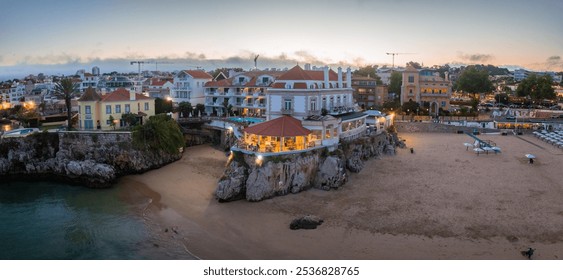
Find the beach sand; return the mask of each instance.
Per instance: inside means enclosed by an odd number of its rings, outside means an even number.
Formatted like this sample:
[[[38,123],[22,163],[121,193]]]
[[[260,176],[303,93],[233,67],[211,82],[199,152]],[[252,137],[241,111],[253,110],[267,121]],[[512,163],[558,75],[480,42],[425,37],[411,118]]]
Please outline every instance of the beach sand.
[[[397,149],[397,155],[368,160],[360,173],[351,175],[348,183],[339,189],[331,191],[311,190],[258,202],[237,201],[228,203],[218,203],[214,198],[214,191],[225,167],[226,158],[223,152],[206,145],[188,148],[181,160],[153,171],[120,179],[118,186],[151,198],[151,206],[147,209],[148,215],[160,225],[161,230],[172,229],[190,253],[202,259],[522,259],[521,251],[531,247],[536,248],[535,259],[560,259],[563,255],[563,151],[529,135],[520,136],[480,135],[482,139],[492,140],[503,150],[501,154],[482,154],[478,156],[464,147],[463,142],[473,142],[468,135],[433,133],[401,134],[408,147],[414,147],[414,155],[407,149]],[[326,221],[315,230],[289,230],[289,223],[295,218],[308,214],[318,215]],[[533,165],[523,156],[530,152],[538,157]]]

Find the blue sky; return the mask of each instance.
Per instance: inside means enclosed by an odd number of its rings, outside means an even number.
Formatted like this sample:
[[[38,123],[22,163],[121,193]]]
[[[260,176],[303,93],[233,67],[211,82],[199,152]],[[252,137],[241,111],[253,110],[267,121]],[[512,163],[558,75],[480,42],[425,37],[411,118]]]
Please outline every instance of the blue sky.
[[[417,1],[371,1],[367,0],[347,1],[324,0],[294,1],[261,1],[249,0],[227,1],[179,1],[171,0],[149,1],[78,1],[0,0],[3,14],[0,18],[0,76],[15,73],[66,72],[98,65],[103,70],[133,71],[137,68],[128,64],[129,60],[156,60],[174,62],[174,64],[162,64],[159,68],[167,70],[188,68],[195,65],[207,68],[226,66],[251,67],[253,54],[260,54],[259,67],[278,67],[304,63],[360,66],[370,64],[391,64],[391,58],[386,52],[413,53],[395,57],[395,65],[402,65],[411,60],[429,65],[449,63],[511,65],[540,70],[563,71],[563,1],[550,0],[528,1],[441,1],[437,0]]]

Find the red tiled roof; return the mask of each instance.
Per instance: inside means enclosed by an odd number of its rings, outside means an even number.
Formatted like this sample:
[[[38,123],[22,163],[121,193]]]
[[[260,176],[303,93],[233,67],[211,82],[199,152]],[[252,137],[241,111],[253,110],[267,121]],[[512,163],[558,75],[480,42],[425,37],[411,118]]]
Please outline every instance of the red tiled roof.
[[[309,80],[324,81],[324,70],[304,70],[298,65],[295,66],[280,76],[277,80]],[[329,81],[338,81],[338,74],[331,69],[329,69]]]
[[[290,116],[283,116],[266,122],[263,122],[246,128],[244,131],[245,133],[261,135],[266,136],[283,137],[287,137],[302,136],[307,135],[312,132],[302,126],[300,121]]]
[[[296,66],[292,68],[283,74],[277,79],[279,80],[312,80],[311,78],[306,71],[302,69],[299,65],[296,65]]]
[[[287,83],[281,82],[276,82],[272,84],[272,88],[281,89],[285,88],[285,84]]]
[[[245,82],[245,86],[256,86],[257,77],[256,79],[256,77],[252,77],[250,81],[246,83]]]
[[[232,79],[222,79],[224,80],[214,81],[210,81],[205,83],[205,87],[224,87],[231,86],[232,84]]]
[[[127,101],[131,100],[130,99],[129,91],[123,88],[120,88],[102,97],[102,101],[105,102]],[[136,94],[136,100],[151,99],[151,98],[141,94]]]
[[[79,101],[85,102],[86,101],[97,101],[101,100],[101,98],[97,92],[96,91],[96,90],[89,86],[78,100]]]
[[[304,82],[296,82],[295,84],[294,82],[293,88],[296,89],[307,89],[307,84]]]
[[[198,79],[213,79],[213,77],[204,71],[198,70],[184,70],[185,73],[187,73],[193,77],[193,78]]]
[[[310,76],[312,80],[324,81],[324,71],[320,71],[310,70],[305,72]],[[334,71],[331,69],[329,69],[329,80],[332,81],[337,81],[338,79],[338,74]]]
[[[153,79],[151,82],[151,86],[162,86],[168,81],[156,80],[158,79]]]

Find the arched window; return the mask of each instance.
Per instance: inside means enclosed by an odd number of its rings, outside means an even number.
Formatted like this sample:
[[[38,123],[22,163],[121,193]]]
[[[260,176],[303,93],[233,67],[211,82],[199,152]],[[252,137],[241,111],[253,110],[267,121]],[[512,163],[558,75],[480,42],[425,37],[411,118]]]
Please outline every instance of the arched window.
[[[409,88],[409,94],[412,94],[413,93],[411,88],[410,90]]]

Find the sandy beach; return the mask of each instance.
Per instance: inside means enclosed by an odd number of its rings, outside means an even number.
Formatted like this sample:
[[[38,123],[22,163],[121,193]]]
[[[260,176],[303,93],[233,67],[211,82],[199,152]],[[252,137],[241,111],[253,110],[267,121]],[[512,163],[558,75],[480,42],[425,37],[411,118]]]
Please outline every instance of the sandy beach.
[[[206,145],[188,148],[181,160],[157,170],[120,179],[118,186],[147,197],[152,201],[146,212],[159,225],[161,230],[173,229],[175,236],[190,253],[202,259],[523,259],[520,251],[532,247],[536,249],[535,259],[558,259],[563,257],[563,190],[563,151],[530,135],[519,136],[481,135],[482,139],[494,141],[503,150],[501,154],[482,154],[478,156],[464,147],[463,142],[473,142],[468,135],[433,133],[398,134],[415,151],[412,155],[409,149],[398,149],[397,155],[369,160],[360,174],[352,174],[348,183],[336,191],[311,190],[258,202],[237,201],[228,203],[217,203],[213,194],[226,163],[226,158],[223,152]],[[310,213],[322,217],[325,221],[318,229],[293,231],[288,228],[292,219]],[[531,152],[538,157],[532,166],[523,155]]]

